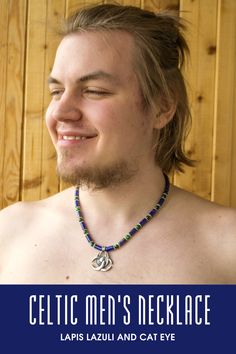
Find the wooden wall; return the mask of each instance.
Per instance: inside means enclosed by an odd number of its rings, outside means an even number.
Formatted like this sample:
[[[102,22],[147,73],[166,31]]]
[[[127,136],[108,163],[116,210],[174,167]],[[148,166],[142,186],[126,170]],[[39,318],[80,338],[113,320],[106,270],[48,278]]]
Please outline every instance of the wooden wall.
[[[62,18],[79,7],[96,1],[62,0],[0,0],[0,80],[1,84],[0,97],[0,209],[19,200],[35,200],[46,197],[65,187],[57,178],[55,172],[55,153],[44,124],[44,114],[50,98],[48,92],[46,81],[52,65],[54,55],[59,39],[55,34],[55,30]],[[186,169],[186,173],[173,176],[174,183],[207,199],[213,200],[225,205],[236,207],[236,141],[236,129],[236,0],[142,0],[124,1],[120,3],[136,5],[146,9],[155,10],[161,7],[169,7],[180,8],[181,16],[192,22],[189,27],[188,38],[191,51],[191,61],[185,69],[185,75],[188,85],[193,117],[192,129],[187,142],[187,149],[190,156],[199,161],[196,167]]]

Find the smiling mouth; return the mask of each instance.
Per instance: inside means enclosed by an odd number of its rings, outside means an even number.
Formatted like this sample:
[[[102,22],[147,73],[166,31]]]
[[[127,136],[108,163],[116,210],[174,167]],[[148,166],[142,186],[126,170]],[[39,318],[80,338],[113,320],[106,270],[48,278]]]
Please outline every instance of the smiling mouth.
[[[66,142],[81,141],[88,140],[96,137],[97,135],[92,136],[78,135],[63,135],[59,134],[58,136],[58,140],[62,142],[64,141]]]
[[[88,139],[88,137],[82,136],[71,136],[63,135],[61,138],[61,140],[71,140],[69,141],[76,140],[84,140]]]

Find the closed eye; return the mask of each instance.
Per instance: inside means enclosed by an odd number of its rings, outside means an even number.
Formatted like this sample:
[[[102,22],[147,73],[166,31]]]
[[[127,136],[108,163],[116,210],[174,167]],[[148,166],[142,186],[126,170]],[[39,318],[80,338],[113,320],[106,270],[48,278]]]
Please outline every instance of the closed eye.
[[[109,95],[110,93],[106,91],[92,90],[91,90],[88,89],[83,92],[86,94],[88,94],[100,96]]]
[[[51,90],[50,93],[51,96],[57,96],[62,94],[63,92],[63,90],[55,89],[56,90]]]

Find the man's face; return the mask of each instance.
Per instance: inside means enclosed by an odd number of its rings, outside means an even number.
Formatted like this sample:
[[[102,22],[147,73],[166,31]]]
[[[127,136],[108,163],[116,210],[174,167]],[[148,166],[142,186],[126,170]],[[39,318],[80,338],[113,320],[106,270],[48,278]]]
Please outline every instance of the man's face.
[[[47,126],[58,155],[58,170],[60,175],[68,179],[75,184],[82,183],[99,187],[106,187],[111,183],[117,183],[129,179],[149,162],[154,163],[154,153],[152,149],[153,125],[153,113],[143,111],[140,89],[133,69],[134,45],[132,37],[127,33],[119,31],[114,31],[110,33],[93,32],[70,34],[63,39],[58,48],[54,64],[49,80],[49,87],[52,97],[46,116]],[[107,182],[102,182],[105,178]]]

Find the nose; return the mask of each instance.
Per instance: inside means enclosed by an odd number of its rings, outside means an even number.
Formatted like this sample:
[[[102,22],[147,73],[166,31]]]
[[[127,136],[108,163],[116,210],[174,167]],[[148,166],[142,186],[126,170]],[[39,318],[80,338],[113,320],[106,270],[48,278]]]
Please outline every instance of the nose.
[[[51,117],[56,120],[59,121],[76,121],[81,119],[82,115],[81,109],[79,107],[79,97],[75,97],[71,95],[64,92],[60,98],[54,102],[53,108],[51,111]]]

